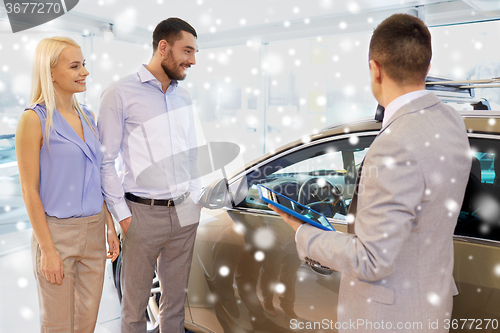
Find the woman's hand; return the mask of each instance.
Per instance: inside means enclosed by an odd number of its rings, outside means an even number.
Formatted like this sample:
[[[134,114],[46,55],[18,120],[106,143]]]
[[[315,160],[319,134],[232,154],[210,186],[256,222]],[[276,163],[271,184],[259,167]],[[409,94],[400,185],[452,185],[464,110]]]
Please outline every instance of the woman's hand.
[[[120,252],[120,243],[114,227],[110,228],[108,226],[107,235],[107,241],[109,248],[108,252],[107,259],[111,259],[113,263],[117,258]]]
[[[49,282],[53,283],[62,284],[62,280],[64,277],[64,271],[63,262],[59,254],[56,249],[46,251],[41,251],[41,270],[42,274]]]

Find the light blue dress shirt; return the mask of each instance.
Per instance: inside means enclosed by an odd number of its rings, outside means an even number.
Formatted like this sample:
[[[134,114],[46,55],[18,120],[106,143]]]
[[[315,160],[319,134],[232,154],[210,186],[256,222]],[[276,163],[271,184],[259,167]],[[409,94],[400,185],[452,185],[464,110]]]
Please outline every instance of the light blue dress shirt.
[[[389,103],[385,109],[382,127],[385,127],[389,122],[392,117],[400,108],[414,100],[423,96],[431,92],[428,90],[417,90],[400,96],[395,99]]]
[[[178,86],[177,81],[173,80],[165,93],[163,93],[161,83],[142,65],[138,72],[125,77],[109,86],[102,94],[98,123],[100,139],[104,149],[104,156],[101,172],[104,197],[112,214],[119,221],[132,215],[124,199],[124,193],[129,192],[140,197],[154,199],[165,199],[178,197],[188,191],[195,204],[200,194],[201,180],[196,176],[197,168],[196,154],[197,140],[195,130],[195,117],[190,96],[186,90]],[[116,158],[121,161],[118,173],[115,167]]]
[[[59,218],[82,217],[95,215],[102,210],[103,199],[101,188],[100,168],[103,157],[100,142],[85,120],[81,118],[85,142],[84,142],[62,115],[55,109],[53,115],[53,129],[49,136],[48,146],[44,131],[47,115],[45,105],[36,104],[27,108],[35,111],[40,118],[43,134],[43,143],[40,153],[40,168],[39,191],[45,214]],[[90,111],[82,105],[84,111],[90,120],[94,120]],[[95,131],[97,135],[97,127]]]

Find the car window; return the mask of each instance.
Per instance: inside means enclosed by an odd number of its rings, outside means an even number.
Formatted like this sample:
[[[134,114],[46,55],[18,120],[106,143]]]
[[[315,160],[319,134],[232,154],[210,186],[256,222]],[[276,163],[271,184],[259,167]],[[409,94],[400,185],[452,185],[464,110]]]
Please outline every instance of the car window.
[[[349,138],[336,140],[314,145],[308,145],[303,148],[271,161],[246,175],[245,179],[247,183],[247,192],[243,200],[236,207],[268,210],[267,204],[258,197],[257,185],[260,184],[286,196],[319,212],[330,218],[344,219],[354,191],[356,172],[368,149],[375,136],[358,136],[354,134]]]
[[[481,169],[481,183],[493,184],[495,176],[494,164],[494,160],[495,154],[488,152],[473,152],[473,156],[478,159]]]
[[[13,135],[0,135],[0,220],[0,235],[6,234],[30,228],[27,215],[22,198],[22,192],[19,178],[19,174],[15,151],[15,136]]]
[[[465,236],[483,239],[500,241],[500,140],[488,139],[470,138],[470,144],[472,152],[472,163],[471,170],[463,202],[455,231],[455,235]]]
[[[3,135],[1,136],[0,137],[0,165],[5,163],[12,162],[16,161],[15,148],[15,144],[14,135]]]

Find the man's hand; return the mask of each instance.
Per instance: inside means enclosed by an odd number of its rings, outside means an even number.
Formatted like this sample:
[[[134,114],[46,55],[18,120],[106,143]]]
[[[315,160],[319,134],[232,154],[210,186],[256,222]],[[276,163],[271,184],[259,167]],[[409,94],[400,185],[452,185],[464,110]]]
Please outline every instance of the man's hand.
[[[303,222],[299,219],[289,214],[274,206],[275,205],[268,204],[268,207],[281,216],[285,222],[291,226],[296,232],[299,227],[299,226],[303,224],[305,222]]]
[[[41,251],[41,270],[42,274],[46,279],[48,281],[52,283],[62,284],[62,280],[64,277],[64,270],[63,263],[59,254],[56,249],[48,251]]]
[[[124,219],[119,222],[120,225],[123,231],[124,235],[127,233],[129,227],[132,220],[132,216],[129,217]]]

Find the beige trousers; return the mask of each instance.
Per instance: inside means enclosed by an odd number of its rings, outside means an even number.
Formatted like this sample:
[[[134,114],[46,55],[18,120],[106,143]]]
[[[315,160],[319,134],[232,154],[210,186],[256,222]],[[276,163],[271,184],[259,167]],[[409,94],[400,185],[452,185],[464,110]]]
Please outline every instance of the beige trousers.
[[[200,211],[189,196],[179,205],[172,207],[147,205],[126,200],[132,214],[132,221],[123,242],[122,251],[122,266],[121,281],[123,296],[122,300],[121,333],[145,333],[147,328],[145,314],[150,294],[154,272],[156,267],[161,290],[159,323],[160,327],[160,333],[184,333],[184,306],[196,232],[200,216]]]
[[[32,239],[32,257],[39,298],[42,333],[94,333],[102,291],[106,256],[104,212],[100,213],[89,217],[59,219],[55,217],[47,216],[48,226],[56,248],[60,255],[64,266],[64,277],[61,285],[51,283],[41,274],[40,251],[39,244],[33,232]]]

